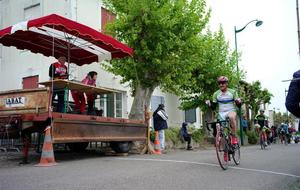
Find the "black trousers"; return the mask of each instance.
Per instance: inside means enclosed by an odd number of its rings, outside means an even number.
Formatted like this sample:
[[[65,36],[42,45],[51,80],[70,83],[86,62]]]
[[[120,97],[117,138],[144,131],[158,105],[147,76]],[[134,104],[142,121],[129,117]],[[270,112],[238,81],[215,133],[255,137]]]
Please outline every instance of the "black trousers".
[[[53,93],[52,98],[52,102],[54,101],[56,94],[58,98],[57,101],[56,112],[64,112],[65,110],[64,111],[65,103],[65,91],[63,90],[55,90]]]
[[[187,141],[188,145],[188,147],[191,146],[191,135],[189,135],[183,138],[185,139],[183,140]]]

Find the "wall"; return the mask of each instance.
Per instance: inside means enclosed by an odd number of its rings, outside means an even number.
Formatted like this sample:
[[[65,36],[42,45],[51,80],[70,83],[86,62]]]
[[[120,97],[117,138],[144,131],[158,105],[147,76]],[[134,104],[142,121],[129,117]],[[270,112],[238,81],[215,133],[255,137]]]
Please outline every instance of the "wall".
[[[35,75],[39,75],[39,80],[42,81],[48,80],[48,68],[50,64],[56,60],[53,58],[46,57],[40,54],[34,54],[28,51],[24,50],[18,50],[13,47],[3,47],[2,52],[1,70],[0,81],[0,90],[9,90],[13,89],[22,88],[22,78],[28,76]],[[25,20],[29,18],[31,19],[33,18],[24,13],[29,10],[30,6],[40,3],[39,8],[33,8],[37,11],[34,11],[34,16],[37,17],[43,16],[43,13],[48,14],[56,12],[57,14],[64,15],[68,15],[69,14],[67,9],[68,1],[62,0],[56,0],[52,1],[44,0],[9,0],[11,1],[5,0],[2,3],[2,14],[6,16],[2,17],[2,28],[12,25]]]

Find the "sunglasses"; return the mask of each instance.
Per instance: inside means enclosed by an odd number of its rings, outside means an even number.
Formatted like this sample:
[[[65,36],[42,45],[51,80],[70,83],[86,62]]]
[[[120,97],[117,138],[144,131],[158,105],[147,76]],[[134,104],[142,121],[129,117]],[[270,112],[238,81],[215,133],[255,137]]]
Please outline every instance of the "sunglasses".
[[[219,85],[223,84],[221,85],[226,84],[228,83],[224,81],[223,81],[222,82],[218,82]]]

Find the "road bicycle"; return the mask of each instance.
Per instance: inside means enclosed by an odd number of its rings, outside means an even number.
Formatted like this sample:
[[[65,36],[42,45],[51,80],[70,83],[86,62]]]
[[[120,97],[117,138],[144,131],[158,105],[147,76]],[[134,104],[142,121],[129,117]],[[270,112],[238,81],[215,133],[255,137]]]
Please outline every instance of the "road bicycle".
[[[267,147],[266,142],[267,142],[264,136],[264,134],[262,130],[259,132],[260,142],[260,146],[262,150],[266,148]]]
[[[270,131],[271,133],[270,129],[269,129],[266,127],[260,127],[258,124],[256,127],[256,132],[258,135],[259,139],[259,143],[260,147],[262,150],[267,149],[265,148],[269,145],[271,145],[270,137],[269,136]]]
[[[239,143],[235,145],[231,144],[231,140],[232,132],[228,118],[227,120],[212,122],[206,122],[207,129],[211,132],[210,128],[214,129],[213,130],[213,134],[215,137],[215,145],[217,157],[219,164],[223,170],[227,170],[229,163],[232,159],[236,165],[240,165],[240,147]]]

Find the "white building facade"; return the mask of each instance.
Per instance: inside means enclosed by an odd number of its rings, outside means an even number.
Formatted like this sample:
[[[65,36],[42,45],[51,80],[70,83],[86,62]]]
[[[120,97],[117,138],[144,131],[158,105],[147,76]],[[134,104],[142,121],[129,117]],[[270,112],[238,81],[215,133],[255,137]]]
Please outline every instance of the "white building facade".
[[[55,13],[91,27],[96,30],[101,31],[103,20],[103,13],[104,9],[100,0],[0,0],[0,29],[4,28],[23,21],[40,17]],[[46,57],[40,54],[34,54],[26,50],[18,50],[13,47],[5,47],[0,44],[0,91],[16,89],[22,89],[24,78],[35,76],[39,82],[48,80],[48,69],[51,63],[57,61],[52,57]],[[104,110],[104,116],[115,117],[122,117],[127,118],[130,111],[133,100],[130,93],[130,88],[125,84],[120,83],[120,77],[106,71],[100,67],[100,63],[93,63],[93,64],[81,66],[80,67],[74,64],[70,64],[69,70],[71,79],[81,80],[88,72],[93,70],[98,72],[98,77],[97,86],[112,88],[119,90],[121,92],[101,99],[96,102],[97,106]],[[158,89],[156,89],[153,94],[151,101],[151,110],[155,110],[159,103],[164,103],[166,106],[166,111],[169,116],[169,126],[180,126],[183,121],[187,121],[193,123],[198,127],[202,125],[200,109],[190,110],[186,112],[178,109],[180,102],[178,97],[169,93],[165,93]]]

